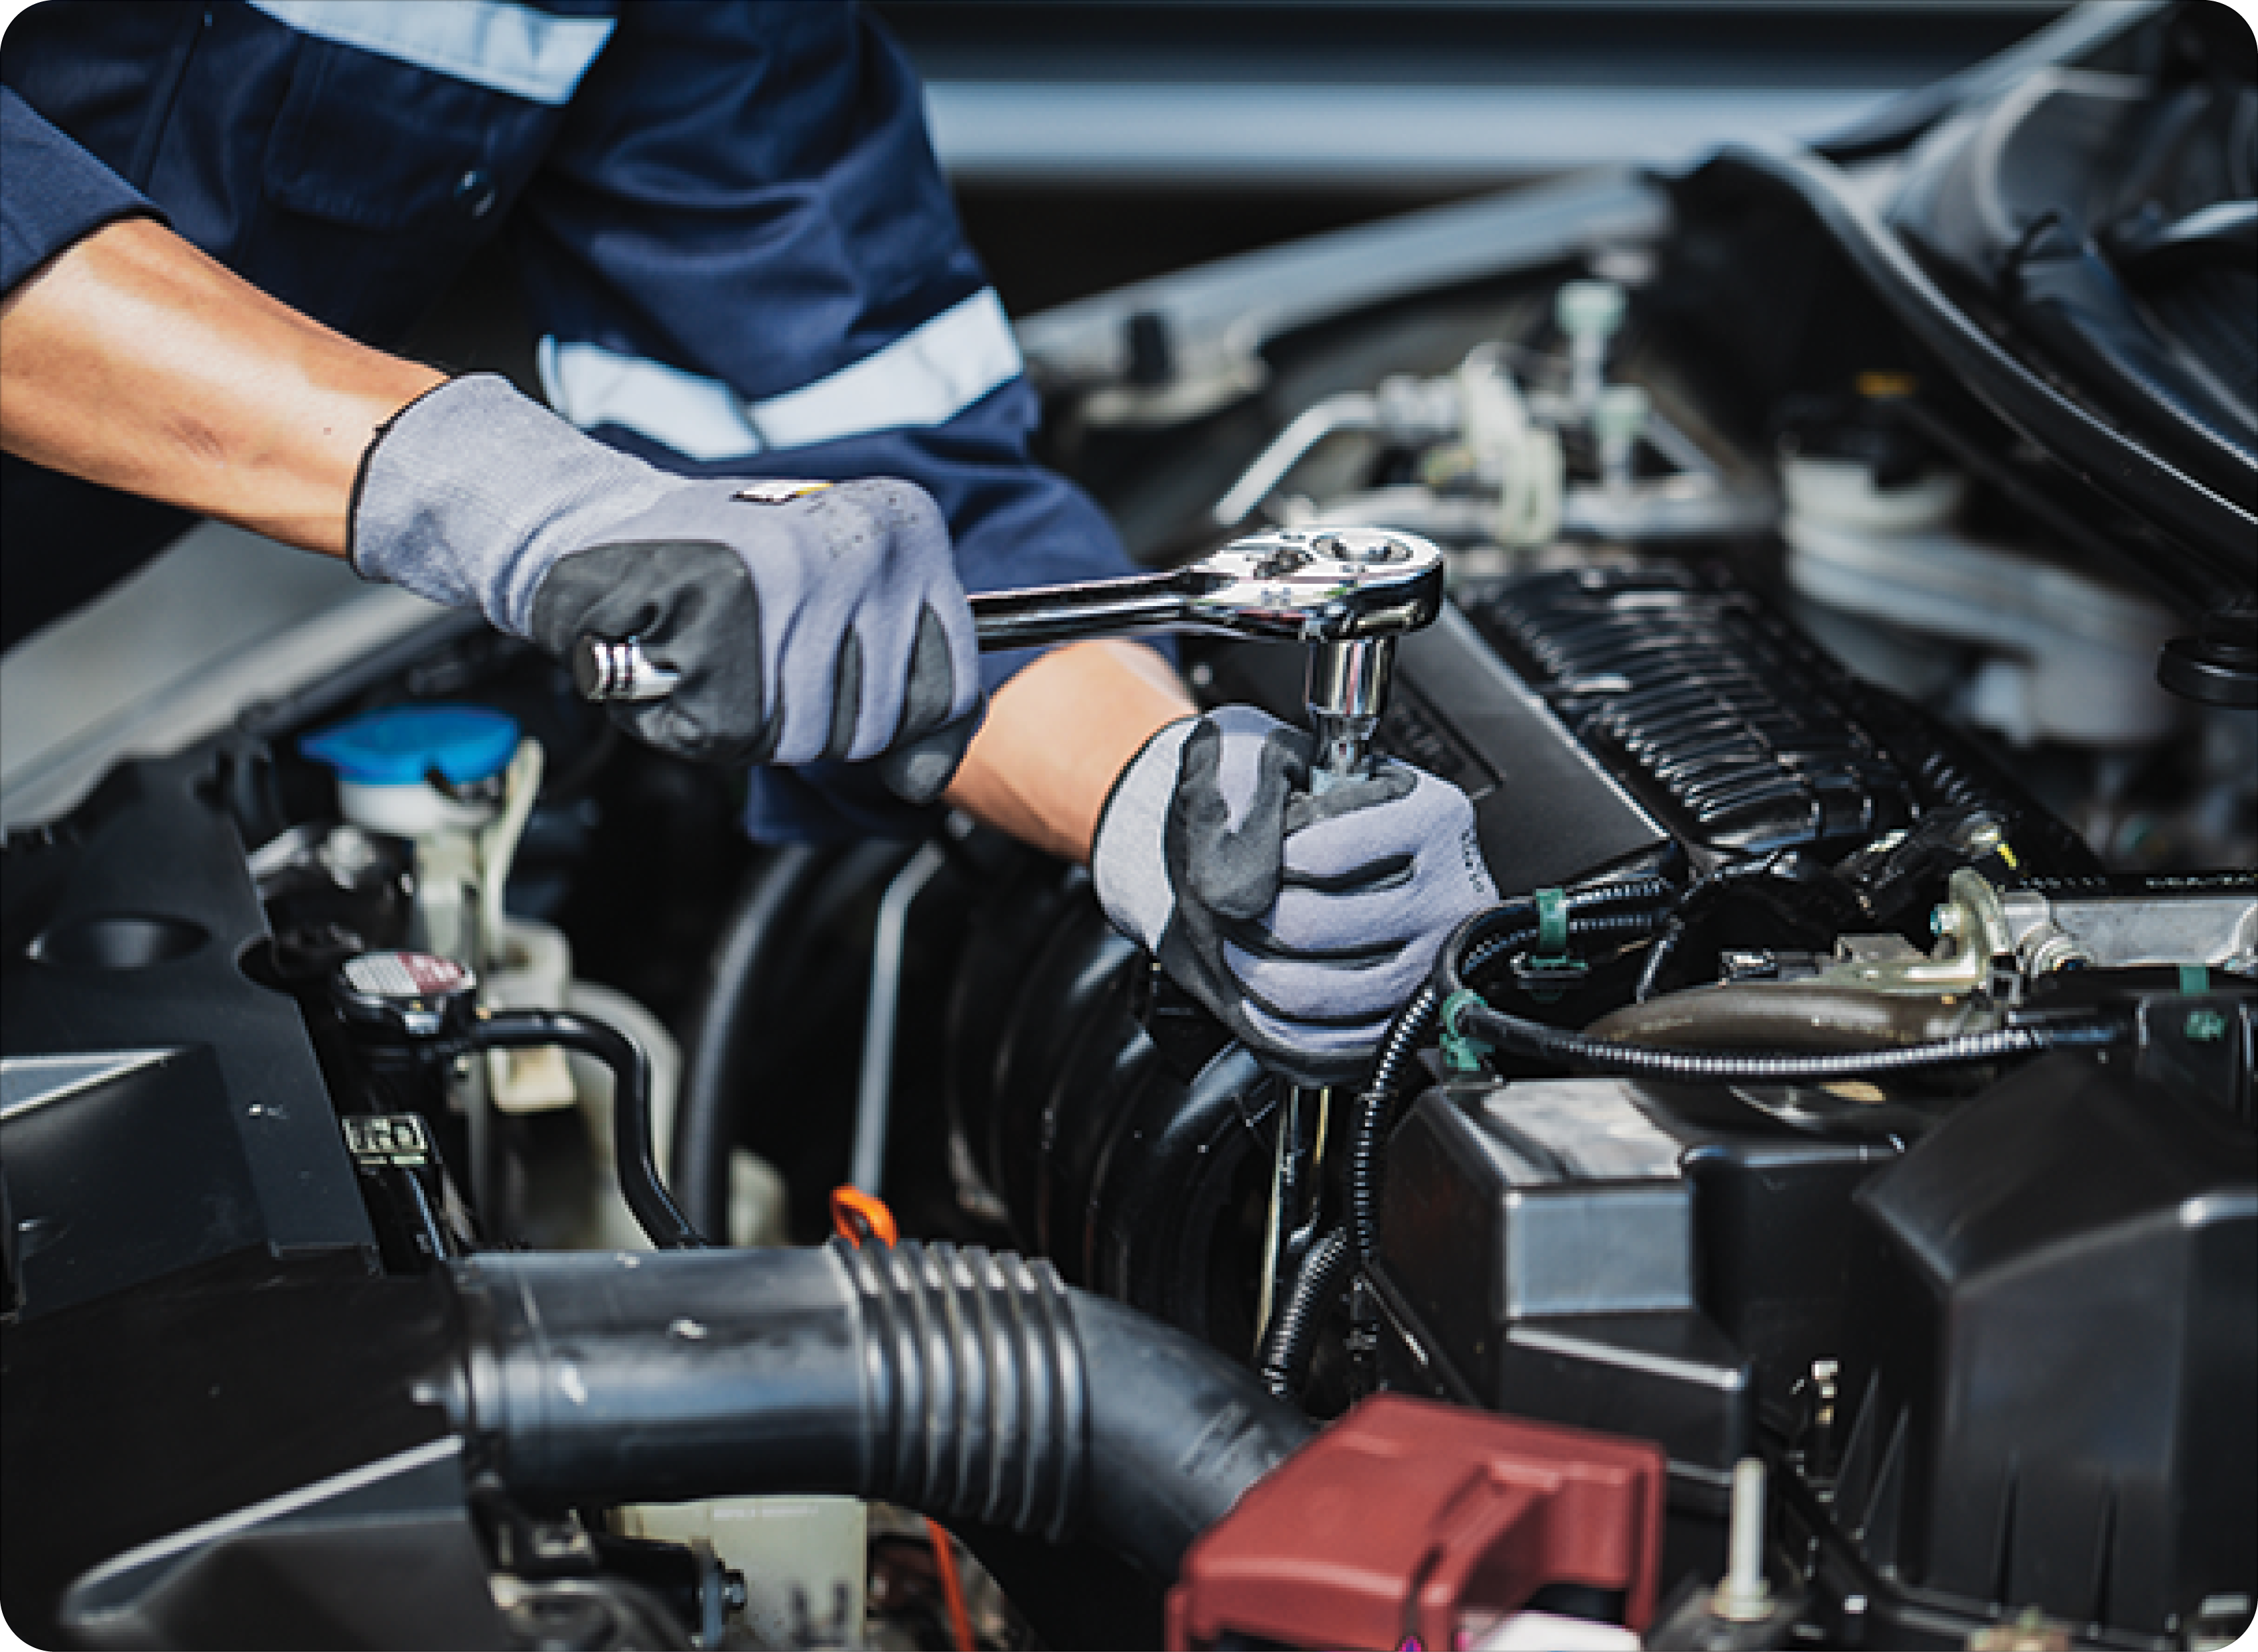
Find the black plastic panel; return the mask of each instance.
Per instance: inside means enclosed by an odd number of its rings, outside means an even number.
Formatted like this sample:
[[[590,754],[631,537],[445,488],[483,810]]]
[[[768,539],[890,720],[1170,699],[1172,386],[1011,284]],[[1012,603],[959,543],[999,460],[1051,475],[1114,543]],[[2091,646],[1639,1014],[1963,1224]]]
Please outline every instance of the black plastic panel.
[[[1517,578],[1463,599],[1480,629],[1530,682],[1577,737],[1610,763],[1683,840],[1718,852],[1759,853],[1797,845],[1843,853],[1915,818],[1920,805],[1911,781],[1885,744],[1862,726],[1849,682],[1805,639],[1751,595],[1674,564],[1550,571]]]
[[[1433,626],[1400,640],[1388,701],[1374,741],[1379,748],[1452,783],[1473,801],[1482,852],[1502,893],[1572,883],[1607,869],[1650,861],[1672,844],[1672,833],[1594,756],[1529,684],[1505,666],[1458,608],[1447,605]],[[1299,649],[1232,644],[1205,656],[1211,698],[1250,701],[1296,725],[1303,723],[1304,651]]]
[[[215,757],[209,750],[167,762],[126,764],[56,831],[11,841],[0,861],[0,1053],[5,1055],[7,1194],[19,1221],[42,1220],[46,1232],[19,1240],[28,1315],[254,1244],[280,1254],[343,1251],[373,1260],[375,1243],[311,1042],[295,1001],[249,980],[237,961],[268,932],[235,823],[207,797]],[[57,1057],[89,1057],[117,1075],[56,1095]],[[136,1052],[176,1053],[130,1071],[117,1060]]]
[[[26,1315],[47,1314],[164,1273],[262,1243],[266,1233],[242,1145],[231,1123],[228,1095],[217,1061],[205,1047],[110,1058],[111,1075],[10,1108],[0,1118],[0,1138],[18,1232],[21,1283]]]
[[[1833,1507],[1838,1529],[1873,1571],[1957,1602],[2036,1606],[2051,1618],[2162,1641],[2211,1597],[2258,1593],[2258,1138],[2205,1095],[2135,1079],[2130,1063],[2060,1055],[2027,1067],[1956,1116],[1858,1194],[1852,1287],[1860,1307],[1846,1368],[1846,1398],[1857,1403]]]
[[[1838,1355],[1843,1343],[1851,1191],[1899,1152],[1892,1138],[1791,1130],[1728,1091],[1650,1086],[1608,1079],[1452,1081],[1421,1096],[1395,1135],[1388,1158],[1380,1284],[1433,1390],[1518,1414],[1640,1434],[1665,1443],[1679,1479],[1715,1487],[1751,1443],[1759,1400],[1778,1412],[1817,1358]]]

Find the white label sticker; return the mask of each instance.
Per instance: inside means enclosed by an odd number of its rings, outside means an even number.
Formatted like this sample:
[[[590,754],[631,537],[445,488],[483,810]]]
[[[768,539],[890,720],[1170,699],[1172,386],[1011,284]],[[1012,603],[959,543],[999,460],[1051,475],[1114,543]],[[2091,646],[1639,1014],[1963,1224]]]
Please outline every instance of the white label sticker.
[[[824,481],[766,479],[750,483],[734,495],[736,500],[759,504],[782,504],[826,490],[833,485]]]
[[[381,997],[415,997],[462,991],[475,984],[470,971],[453,960],[426,954],[399,951],[362,954],[348,961],[343,970],[347,984],[362,994]]]
[[[342,1121],[349,1149],[358,1162],[373,1165],[386,1164],[412,1167],[428,1163],[431,1152],[430,1142],[421,1118],[413,1114],[368,1116],[345,1116]]]

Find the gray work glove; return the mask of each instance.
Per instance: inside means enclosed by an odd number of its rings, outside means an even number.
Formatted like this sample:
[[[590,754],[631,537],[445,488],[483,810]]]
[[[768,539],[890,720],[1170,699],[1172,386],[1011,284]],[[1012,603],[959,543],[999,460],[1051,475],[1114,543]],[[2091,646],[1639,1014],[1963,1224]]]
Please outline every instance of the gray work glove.
[[[976,724],[980,698],[976,635],[938,508],[920,487],[898,480],[793,485],[677,477],[594,442],[490,374],[452,379],[405,408],[381,430],[366,457],[351,512],[351,559],[359,571],[451,606],[479,608],[494,626],[565,658],[578,637],[639,638],[649,658],[680,675],[666,699],[614,705],[622,725],[650,744],[697,760],[791,763],[886,756],[887,783],[914,802],[930,799],[948,783]]]
[[[1454,786],[1404,764],[1383,760],[1369,776],[1310,795],[1311,737],[1247,706],[1226,706],[1161,729],[1125,769],[1100,819],[1090,864],[1098,897],[1114,926],[1146,945],[1167,971],[1272,1067],[1304,1084],[1344,1083],[1362,1077],[1395,1009],[1419,988],[1448,932],[1497,896],[1477,846],[1471,804]]]

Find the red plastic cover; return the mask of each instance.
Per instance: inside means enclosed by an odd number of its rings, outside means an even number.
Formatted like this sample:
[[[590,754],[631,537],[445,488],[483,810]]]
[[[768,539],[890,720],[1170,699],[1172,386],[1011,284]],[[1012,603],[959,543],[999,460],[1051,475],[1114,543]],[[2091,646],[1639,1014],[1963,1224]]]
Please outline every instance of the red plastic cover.
[[[1232,1634],[1298,1648],[1422,1648],[1422,1652],[1456,1652],[1485,1627],[1556,1582],[1623,1592],[1627,1626],[1643,1631],[1653,1613],[1666,1485],[1665,1453],[1651,1443],[1516,1420],[1439,1403],[1383,1394],[1367,1400],[1248,1491],[1233,1511],[1193,1544],[1167,1606],[1170,1648],[1209,1648]]]

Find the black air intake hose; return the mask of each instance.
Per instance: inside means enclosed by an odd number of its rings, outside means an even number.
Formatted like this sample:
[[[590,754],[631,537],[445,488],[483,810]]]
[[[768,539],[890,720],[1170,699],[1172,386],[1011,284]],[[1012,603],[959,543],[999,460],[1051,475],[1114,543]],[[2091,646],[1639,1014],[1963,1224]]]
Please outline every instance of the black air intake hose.
[[[536,1501],[614,1503],[741,1494],[833,1492],[884,1499],[940,1518],[981,1521],[1057,1542],[1083,1531],[1161,1579],[1173,1579],[1186,1546],[1312,1432],[1303,1418],[1269,1396],[1256,1376],[1201,1344],[1125,1306],[1065,1287],[1047,1263],[941,1244],[856,1250],[836,1244],[820,1250],[651,1253],[488,1254],[451,1265],[471,1329],[466,1423],[513,1493]]]

